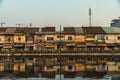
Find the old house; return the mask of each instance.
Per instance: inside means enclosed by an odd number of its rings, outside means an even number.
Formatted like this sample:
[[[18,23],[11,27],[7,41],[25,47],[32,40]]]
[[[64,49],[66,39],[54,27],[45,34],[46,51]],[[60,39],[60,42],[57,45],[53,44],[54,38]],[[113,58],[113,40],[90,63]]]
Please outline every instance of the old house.
[[[45,28],[41,28],[41,31],[43,35],[43,39],[44,41],[43,42],[45,47],[45,51],[54,51],[55,49],[55,41],[54,43],[55,37],[55,30],[56,32],[55,27],[43,27]]]
[[[65,38],[66,50],[71,51],[75,51],[76,44],[75,43],[75,31],[74,27],[64,27],[64,30],[63,31],[65,35]]]
[[[105,46],[105,42],[104,38],[105,32],[101,27],[82,27],[85,33],[85,37],[86,47],[87,51],[99,51],[103,50]]]

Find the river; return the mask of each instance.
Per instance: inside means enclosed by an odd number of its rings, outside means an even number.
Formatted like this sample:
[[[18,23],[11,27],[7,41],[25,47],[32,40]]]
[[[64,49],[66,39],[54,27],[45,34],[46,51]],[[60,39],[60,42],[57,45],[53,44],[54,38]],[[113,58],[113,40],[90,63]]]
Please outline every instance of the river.
[[[81,77],[69,78],[64,78],[63,74],[61,77],[61,80],[120,80],[120,74],[109,74],[105,75],[103,78],[99,78],[95,79],[97,78],[93,78],[83,77],[85,78]],[[35,78],[10,78],[6,77],[0,78],[0,80],[60,80],[60,75],[56,75],[55,78],[40,78],[42,77],[38,78],[33,77]]]

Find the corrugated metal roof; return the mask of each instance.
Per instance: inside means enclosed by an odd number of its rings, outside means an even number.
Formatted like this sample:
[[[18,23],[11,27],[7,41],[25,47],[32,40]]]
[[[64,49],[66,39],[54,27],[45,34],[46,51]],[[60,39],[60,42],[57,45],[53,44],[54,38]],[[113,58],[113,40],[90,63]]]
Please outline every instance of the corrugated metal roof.
[[[15,33],[25,33],[36,34],[34,33],[39,31],[39,28],[35,28],[27,27],[22,27],[20,28],[16,28]]]
[[[88,34],[105,34],[105,31],[100,27],[82,27],[85,33]]]
[[[39,28],[26,28],[25,31],[25,33],[34,34],[36,34],[34,33],[39,31]]]
[[[102,27],[105,32],[105,33],[110,34],[115,34],[116,33],[113,29],[112,27]]]
[[[41,27],[41,32],[55,32],[55,30],[56,32],[55,27],[43,27],[42,29]]]
[[[116,33],[120,33],[120,28],[118,27],[112,27],[113,29]]]
[[[16,28],[15,33],[25,33],[25,29],[27,28],[22,28],[18,27],[20,28]]]
[[[84,34],[84,32],[82,28],[80,27],[74,27],[76,35],[77,34]]]
[[[14,34],[14,33],[16,29],[17,28],[7,28],[7,31],[6,29],[5,34]]]
[[[4,33],[7,29],[6,27],[1,27],[0,29],[0,33]]]
[[[74,34],[75,32],[75,31],[74,27],[64,27],[63,33],[64,32],[70,34]]]

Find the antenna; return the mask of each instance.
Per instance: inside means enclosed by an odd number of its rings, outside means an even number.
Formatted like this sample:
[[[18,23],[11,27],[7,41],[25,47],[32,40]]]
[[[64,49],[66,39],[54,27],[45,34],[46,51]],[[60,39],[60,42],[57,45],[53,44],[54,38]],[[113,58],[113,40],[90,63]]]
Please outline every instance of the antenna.
[[[32,23],[29,23],[29,26],[32,27]]]
[[[3,24],[5,24],[5,22],[1,22],[0,24],[2,28]]]
[[[91,17],[92,15],[91,4],[91,2],[93,1],[89,0],[90,1],[89,6],[90,4],[89,11],[89,25],[91,28],[92,24],[91,19],[92,21]]]
[[[62,66],[61,53],[61,24],[60,26],[60,48],[59,52],[60,62],[60,80],[62,80],[62,73],[61,75],[62,71]]]
[[[20,25],[22,24],[15,24],[19,26],[18,27],[22,26]]]
[[[91,28],[91,14],[92,16],[91,8],[89,8],[89,22]]]
[[[31,23],[29,24],[15,24],[19,26],[17,27],[21,27],[22,25],[29,25],[31,28],[32,24]],[[27,26],[27,27],[28,27],[29,26]]]

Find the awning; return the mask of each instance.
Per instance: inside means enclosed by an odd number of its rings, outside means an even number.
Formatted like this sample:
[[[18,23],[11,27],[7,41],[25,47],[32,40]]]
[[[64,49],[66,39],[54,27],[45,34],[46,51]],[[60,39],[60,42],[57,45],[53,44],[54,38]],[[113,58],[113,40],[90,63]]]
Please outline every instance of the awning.
[[[32,66],[34,64],[29,62],[27,64],[28,66]]]
[[[120,43],[116,43],[116,45],[120,46]]]
[[[52,48],[56,46],[45,46],[48,47],[52,47]]]
[[[4,43],[3,48],[12,48],[12,45],[10,44],[5,44]]]
[[[14,47],[23,47],[25,45],[19,44],[18,45],[14,45]]]
[[[97,46],[106,46],[106,44],[97,44]]]
[[[35,46],[32,44],[26,44],[26,46]]]
[[[76,41],[77,42],[84,42],[86,40],[84,39],[77,38]]]
[[[87,45],[77,45],[77,47],[85,47]]]
[[[78,47],[85,47],[86,46],[84,42],[80,42],[75,45]]]
[[[0,46],[1,47],[3,47],[2,43]]]
[[[115,46],[115,44],[113,43],[107,43],[107,46]]]
[[[5,63],[0,63],[0,66],[3,66],[4,64]]]
[[[96,46],[96,44],[92,44],[88,43],[90,44],[86,44],[86,46]]]
[[[105,47],[104,50],[109,50],[108,47]]]
[[[66,44],[66,46],[76,46],[76,44],[74,43],[70,43]]]
[[[47,43],[44,45],[48,45],[53,46],[54,44]]]
[[[38,46],[44,46],[46,44],[42,43],[38,43],[34,45]]]

